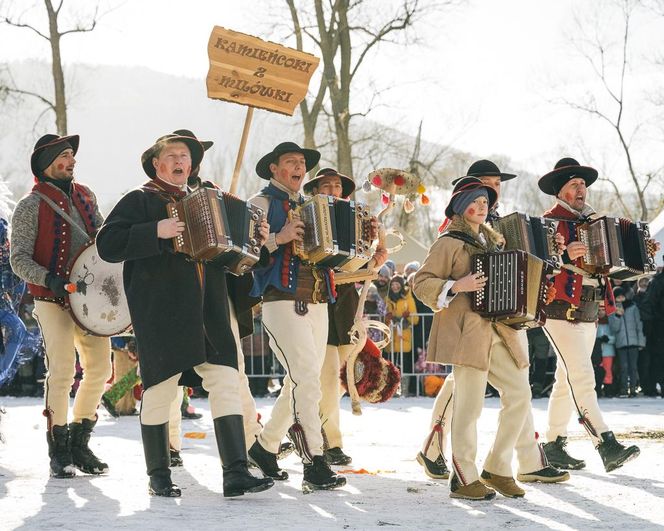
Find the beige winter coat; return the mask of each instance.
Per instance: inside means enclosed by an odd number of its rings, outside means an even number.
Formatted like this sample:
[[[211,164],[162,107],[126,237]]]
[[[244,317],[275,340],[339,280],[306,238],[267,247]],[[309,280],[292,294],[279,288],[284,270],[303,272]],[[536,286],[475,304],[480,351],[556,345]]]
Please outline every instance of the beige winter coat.
[[[488,370],[492,340],[492,328],[500,335],[511,354],[517,368],[524,368],[529,366],[527,347],[520,334],[515,330],[501,324],[491,322],[471,310],[471,300],[468,293],[459,293],[451,302],[448,308],[439,309],[437,303],[438,298],[447,280],[457,280],[470,273],[472,255],[483,252],[480,248],[451,237],[440,237],[432,246],[422,266],[415,276],[414,285],[415,295],[435,312],[429,338],[427,360],[431,362],[472,367],[484,371]],[[487,226],[482,226],[481,230],[489,243],[489,248],[493,248],[502,237]],[[453,223],[449,226],[449,230],[462,231],[477,238],[466,223],[455,216]]]

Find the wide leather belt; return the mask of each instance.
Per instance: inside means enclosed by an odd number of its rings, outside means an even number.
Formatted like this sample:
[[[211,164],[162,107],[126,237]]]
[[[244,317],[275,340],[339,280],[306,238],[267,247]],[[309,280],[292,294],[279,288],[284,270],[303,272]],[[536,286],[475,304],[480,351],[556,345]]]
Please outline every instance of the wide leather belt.
[[[598,319],[599,301],[594,301],[590,302],[584,301],[578,307],[568,302],[555,300],[544,308],[545,310],[547,319],[564,320],[571,322],[594,322]]]
[[[312,267],[301,264],[299,268],[296,284],[296,291],[293,293],[283,292],[272,286],[268,287],[263,296],[263,301],[267,302],[288,300],[299,301],[309,303],[324,303],[328,301],[328,292],[326,283],[323,274],[318,272]]]

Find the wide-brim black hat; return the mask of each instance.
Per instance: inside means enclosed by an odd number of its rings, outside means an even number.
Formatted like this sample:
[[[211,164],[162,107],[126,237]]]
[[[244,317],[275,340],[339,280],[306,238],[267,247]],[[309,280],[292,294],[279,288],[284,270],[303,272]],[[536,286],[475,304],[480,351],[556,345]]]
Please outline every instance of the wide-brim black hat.
[[[173,134],[182,136],[191,137],[196,139],[200,142],[204,149],[206,151],[211,148],[214,143],[213,141],[207,141],[199,140],[195,134],[191,130],[183,129],[179,129],[174,131],[173,130]]]
[[[337,176],[340,178],[342,186],[342,197],[345,198],[349,197],[355,190],[356,186],[353,180],[349,177],[338,172],[332,168],[327,167],[319,170],[314,177],[312,177],[304,184],[303,189],[306,194],[311,194],[313,188],[317,187],[322,179],[329,176]]]
[[[66,143],[70,145],[75,156],[78,150],[80,139],[79,135],[73,135],[61,137],[54,134],[46,134],[39,139],[36,143],[30,160],[31,168],[33,175],[37,176],[42,173],[45,168],[40,169],[37,165],[38,158],[45,150],[53,148]],[[64,146],[62,150],[67,149],[68,148]],[[62,152],[61,150],[58,154]]]
[[[167,134],[157,139],[154,144],[143,153],[141,157],[141,164],[146,174],[153,180],[156,176],[156,170],[152,162],[153,157],[157,147],[162,141],[175,142],[184,142],[189,148],[192,161],[192,169],[198,167],[203,159],[204,151],[203,145],[194,137],[175,134]]]
[[[306,173],[314,168],[320,159],[320,152],[312,149],[302,148],[297,144],[293,142],[283,142],[276,146],[273,151],[263,156],[256,165],[256,172],[259,177],[268,180],[272,178],[272,174],[269,168],[270,164],[275,163],[281,155],[288,153],[301,153],[305,159]]]
[[[497,165],[491,161],[484,159],[472,163],[467,172],[467,176],[471,176],[479,178],[485,176],[496,176],[500,177],[501,182],[510,180],[516,177],[516,174],[501,172]],[[451,181],[454,186],[463,177]]]
[[[478,189],[485,189],[488,194],[488,210],[490,211],[497,201],[497,192],[491,187],[482,183],[482,182],[479,178],[472,176],[465,176],[456,180],[452,195],[445,209],[445,214],[447,218],[452,219],[454,212],[452,208],[452,204],[455,197],[462,193]]]
[[[539,188],[546,194],[556,196],[562,187],[569,181],[574,178],[583,178],[587,188],[591,185],[598,179],[598,170],[587,166],[581,166],[575,159],[567,157],[560,160],[555,165],[554,170],[546,174],[539,179],[538,184]]]

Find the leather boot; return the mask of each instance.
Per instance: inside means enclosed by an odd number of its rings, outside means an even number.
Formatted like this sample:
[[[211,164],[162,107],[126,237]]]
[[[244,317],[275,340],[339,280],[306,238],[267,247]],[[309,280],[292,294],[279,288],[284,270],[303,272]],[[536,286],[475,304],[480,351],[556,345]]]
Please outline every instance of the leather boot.
[[[50,460],[50,476],[57,478],[70,478],[76,476],[75,467],[72,460],[70,441],[69,430],[67,425],[61,426],[52,426],[52,430],[47,432],[48,453]]]
[[[72,457],[74,465],[80,470],[85,473],[99,475],[107,472],[109,468],[107,464],[99,460],[88,446],[90,437],[97,420],[82,419],[80,423],[73,422],[69,424]]]
[[[171,475],[169,467],[170,461],[168,422],[160,425],[147,425],[141,424],[141,432],[146,463],[147,473],[150,477],[149,484],[149,493],[153,495],[167,497],[181,497],[181,490],[171,480]]]
[[[622,466],[627,462],[639,456],[640,452],[639,448],[634,445],[627,447],[618,442],[612,431],[601,433],[602,442],[596,447],[602,459],[606,472],[610,472]]]
[[[223,474],[223,497],[231,497],[240,496],[249,493],[261,492],[270,488],[274,485],[274,480],[270,478],[257,478],[248,471],[247,454],[242,415],[227,415],[213,420],[217,445],[222,464]]]

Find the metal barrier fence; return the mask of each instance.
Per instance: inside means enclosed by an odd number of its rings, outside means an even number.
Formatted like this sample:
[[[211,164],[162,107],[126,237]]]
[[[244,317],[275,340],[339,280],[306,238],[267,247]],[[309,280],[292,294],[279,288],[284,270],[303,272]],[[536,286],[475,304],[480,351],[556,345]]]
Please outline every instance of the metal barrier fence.
[[[402,385],[401,396],[424,396],[424,379],[428,376],[445,376],[451,372],[451,367],[437,364],[426,363],[426,350],[433,314],[429,313],[410,314],[409,319],[397,319],[389,323],[393,341],[383,351],[383,356],[400,368],[402,375]],[[270,348],[268,336],[263,329],[260,316],[254,319],[254,334],[243,339],[243,350],[245,358],[245,371],[248,376],[252,393],[256,396],[264,396],[270,392],[270,380],[283,378],[285,371]],[[385,322],[382,316],[369,314],[368,318]]]

